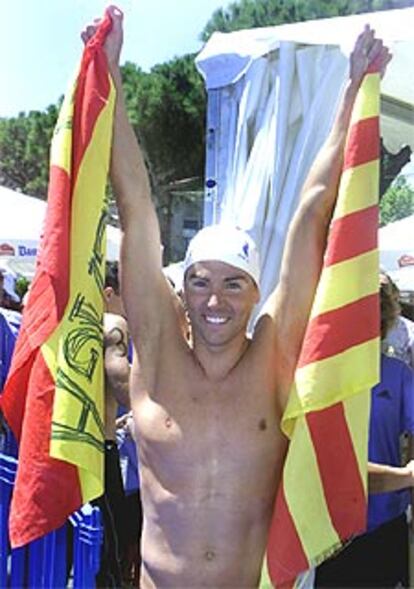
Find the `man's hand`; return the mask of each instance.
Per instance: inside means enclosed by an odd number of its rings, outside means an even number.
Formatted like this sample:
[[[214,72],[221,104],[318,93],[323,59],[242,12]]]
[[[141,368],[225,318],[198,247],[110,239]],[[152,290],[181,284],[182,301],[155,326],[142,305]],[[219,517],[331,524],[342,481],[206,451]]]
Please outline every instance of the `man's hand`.
[[[414,459],[408,462],[405,467],[407,470],[408,475],[411,477],[410,486],[412,488],[414,488]]]
[[[108,34],[104,46],[105,52],[107,56],[109,67],[118,66],[123,42],[123,13],[115,6],[111,5],[106,10],[106,14],[108,14],[112,22],[112,28]],[[93,37],[102,20],[101,18],[96,18],[93,23],[85,27],[81,34],[81,38],[85,44]]]
[[[116,419],[116,430],[124,430],[125,434],[135,439],[135,426],[132,411],[127,413]]]
[[[116,419],[116,428],[119,429],[123,429],[128,430],[128,422],[131,417],[132,419],[132,412],[129,412],[124,414]]]
[[[377,61],[381,76],[383,76],[387,65],[391,59],[391,55],[388,48],[384,46],[382,40],[375,38],[375,32],[367,24],[363,31],[358,37],[350,57],[350,78],[352,83],[359,86],[366,71],[371,64]]]

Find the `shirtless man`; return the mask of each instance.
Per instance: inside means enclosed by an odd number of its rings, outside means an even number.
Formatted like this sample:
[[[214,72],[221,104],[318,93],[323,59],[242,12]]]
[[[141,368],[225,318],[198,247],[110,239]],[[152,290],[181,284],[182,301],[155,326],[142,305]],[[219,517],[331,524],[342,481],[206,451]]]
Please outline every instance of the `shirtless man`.
[[[241,252],[229,247],[227,237],[221,240],[224,254],[205,243],[195,246],[186,268],[184,294],[193,337],[189,345],[180,328],[178,310],[162,270],[159,226],[150,195],[150,185],[142,156],[125,111],[118,63],[122,42],[122,15],[112,6],[113,27],[105,45],[109,64],[118,92],[114,129],[111,176],[118,204],[123,234],[121,287],[130,330],[139,360],[134,360],[131,378],[131,400],[138,434],[144,516],[141,587],[155,587],[254,587],[258,586],[273,506],[287,447],[279,425],[289,393],[322,262],[328,228],[336,196],[344,146],[352,108],[364,72],[371,60],[377,56],[385,68],[390,56],[368,27],[359,37],[351,59],[350,74],[334,127],[304,186],[301,203],[289,230],[278,287],[269,299],[251,340],[246,337],[246,328],[252,310],[259,297],[253,247],[246,237]],[[85,41],[95,32],[94,24],[82,33]],[[217,238],[206,241],[217,247]]]

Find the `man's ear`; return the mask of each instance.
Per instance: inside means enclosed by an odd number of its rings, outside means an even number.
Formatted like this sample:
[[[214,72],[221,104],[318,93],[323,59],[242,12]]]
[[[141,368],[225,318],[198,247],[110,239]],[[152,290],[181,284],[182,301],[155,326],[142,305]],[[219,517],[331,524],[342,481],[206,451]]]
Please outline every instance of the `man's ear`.
[[[108,303],[114,294],[114,289],[110,286],[105,286],[103,292],[105,301]]]
[[[254,284],[255,290],[254,303],[255,305],[259,303],[260,299],[260,293],[259,289],[256,284]]]

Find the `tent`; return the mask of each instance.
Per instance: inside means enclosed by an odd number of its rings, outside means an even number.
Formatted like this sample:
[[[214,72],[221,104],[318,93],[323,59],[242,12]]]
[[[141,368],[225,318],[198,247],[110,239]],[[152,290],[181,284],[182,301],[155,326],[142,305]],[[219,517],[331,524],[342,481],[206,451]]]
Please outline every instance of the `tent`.
[[[348,55],[356,37],[366,23],[370,24],[391,48],[394,57],[382,82],[381,111],[381,131],[386,149],[394,152],[408,144],[414,151],[414,88],[410,76],[414,70],[414,8],[402,9],[226,33],[214,33],[195,61],[204,78],[208,94],[207,126],[206,185],[204,209],[204,224],[229,220],[250,232],[258,244],[262,257],[262,301],[266,299],[277,283],[282,252],[289,223],[297,204],[301,188],[310,166],[329,131],[348,68]]]
[[[36,198],[0,186],[0,266],[14,274],[20,274],[30,279],[33,278],[36,255],[46,210],[46,202]],[[114,227],[107,225],[107,259],[112,260],[117,260],[119,255],[120,237],[120,231]]]
[[[414,215],[405,218],[389,224],[381,228],[379,232],[380,262],[382,268],[389,273],[401,291],[414,292]]]

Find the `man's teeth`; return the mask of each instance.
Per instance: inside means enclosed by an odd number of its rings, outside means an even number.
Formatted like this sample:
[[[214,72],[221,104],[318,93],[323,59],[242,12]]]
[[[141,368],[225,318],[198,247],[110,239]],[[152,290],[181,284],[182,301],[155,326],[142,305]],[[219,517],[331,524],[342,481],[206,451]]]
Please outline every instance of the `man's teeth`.
[[[227,320],[226,318],[222,317],[218,317],[206,316],[206,320],[208,323],[219,324],[224,324]]]

